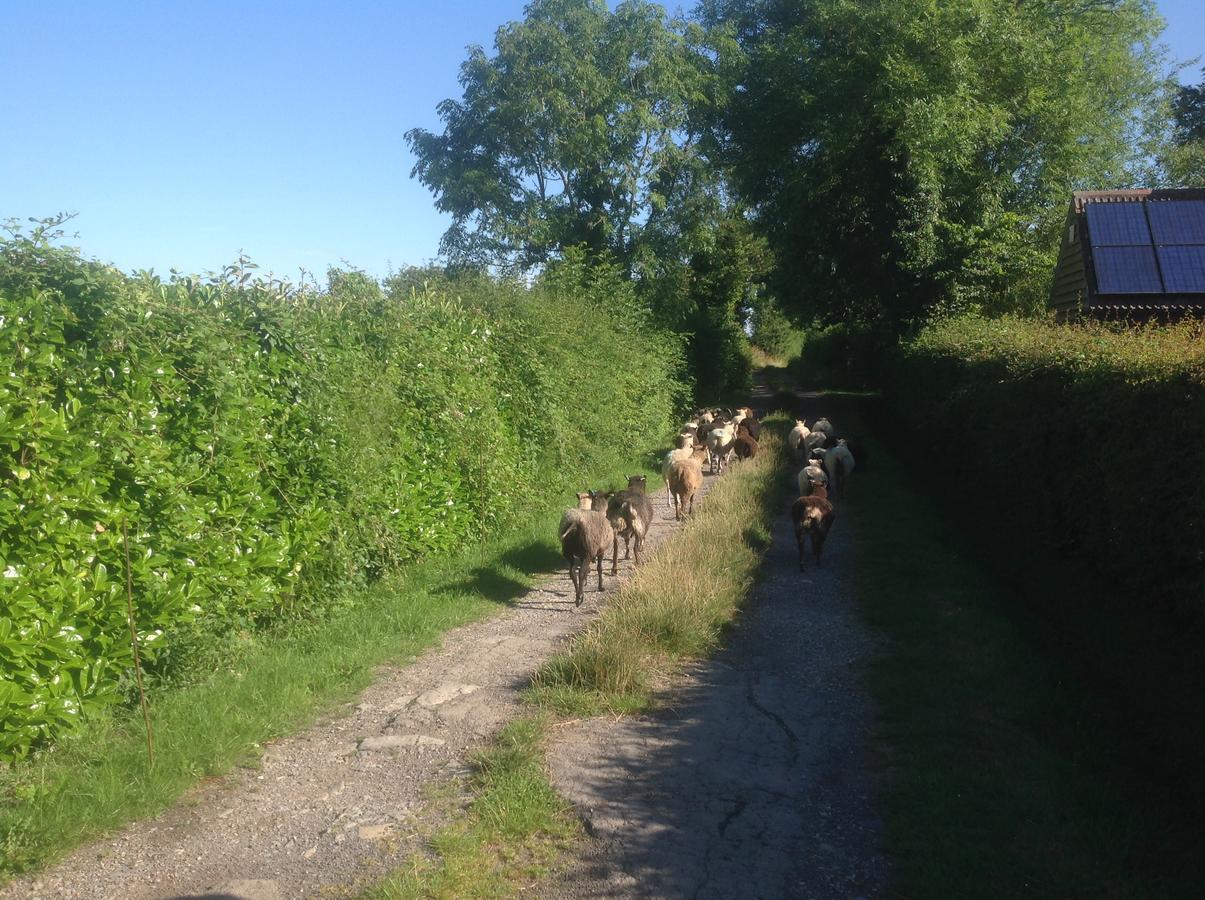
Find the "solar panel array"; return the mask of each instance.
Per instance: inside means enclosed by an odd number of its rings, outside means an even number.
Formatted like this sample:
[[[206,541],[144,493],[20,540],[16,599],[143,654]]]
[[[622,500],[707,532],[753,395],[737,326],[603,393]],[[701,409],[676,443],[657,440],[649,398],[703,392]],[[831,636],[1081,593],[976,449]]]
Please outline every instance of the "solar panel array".
[[[1164,200],[1160,201],[1092,202],[1085,206],[1089,238],[1099,294],[1205,293],[1205,200]]]

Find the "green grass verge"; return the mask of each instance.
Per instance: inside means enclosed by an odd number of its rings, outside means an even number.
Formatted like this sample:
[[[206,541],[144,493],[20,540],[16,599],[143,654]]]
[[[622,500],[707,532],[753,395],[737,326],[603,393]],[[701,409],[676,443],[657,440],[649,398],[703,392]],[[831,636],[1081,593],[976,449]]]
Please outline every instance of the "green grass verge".
[[[705,655],[717,646],[725,626],[732,620],[746,596],[770,537],[770,523],[780,500],[778,489],[782,465],[782,436],[787,420],[780,416],[768,420],[757,459],[732,465],[680,533],[660,547],[655,555],[621,588],[603,612],[574,639],[568,650],[552,658],[538,671],[529,694],[534,702],[564,714],[591,715],[606,711],[630,712],[648,705],[653,685],[681,659]],[[705,571],[707,578],[687,577]]]
[[[568,803],[558,796],[546,778],[542,748],[547,719],[532,715],[509,723],[474,761],[473,798],[466,811],[434,834],[428,842],[432,855],[417,857],[373,889],[367,897],[400,900],[407,898],[476,898],[512,896],[549,874],[562,853],[580,834],[581,826]]]
[[[456,556],[430,560],[399,576],[348,597],[334,617],[283,633],[250,637],[206,680],[151,696],[151,714],[156,750],[155,766],[148,765],[143,727],[136,709],[94,719],[52,750],[0,772],[0,881],[48,864],[75,847],[132,821],[159,812],[204,777],[222,774],[237,765],[253,764],[265,742],[299,730],[367,686],[377,665],[410,660],[450,628],[498,610],[562,564],[555,538],[556,522],[565,503],[537,512],[529,526]],[[593,483],[622,485],[622,471]],[[649,471],[650,490],[660,486],[659,476]]]
[[[869,620],[886,638],[883,651],[871,668],[870,685],[878,708],[878,740],[887,770],[886,808],[890,851],[897,864],[897,894],[909,897],[1185,897],[1198,895],[1205,875],[1190,814],[1169,783],[1198,778],[1197,771],[1159,773],[1168,762],[1149,732],[1132,718],[1123,695],[1100,671],[1122,682],[1146,662],[1123,652],[1124,638],[1103,638],[1095,621],[1109,614],[1092,578],[1076,574],[1064,561],[994,532],[990,509],[971,521],[965,512],[932,499],[935,487],[875,444],[873,471],[857,472],[846,515],[856,536],[858,586]],[[1068,607],[1080,611],[1078,621],[1067,616]]]

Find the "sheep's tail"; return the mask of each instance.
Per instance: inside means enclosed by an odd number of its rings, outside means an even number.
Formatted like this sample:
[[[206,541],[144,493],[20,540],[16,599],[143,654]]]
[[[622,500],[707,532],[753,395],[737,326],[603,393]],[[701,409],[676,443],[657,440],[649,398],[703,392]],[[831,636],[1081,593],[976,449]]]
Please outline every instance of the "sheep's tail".
[[[581,520],[575,520],[569,524],[565,531],[560,536],[560,541],[563,542],[576,530],[580,528],[581,524]]]

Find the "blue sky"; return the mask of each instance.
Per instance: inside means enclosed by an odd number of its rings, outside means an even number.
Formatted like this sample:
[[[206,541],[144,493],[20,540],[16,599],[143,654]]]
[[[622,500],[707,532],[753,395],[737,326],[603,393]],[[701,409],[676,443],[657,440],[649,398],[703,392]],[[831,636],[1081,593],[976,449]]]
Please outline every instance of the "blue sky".
[[[319,275],[345,260],[374,274],[433,259],[448,221],[434,210],[430,194],[408,176],[412,163],[402,133],[414,126],[438,129],[437,102],[460,95],[457,70],[472,42],[490,47],[497,26],[522,15],[523,0],[474,0],[424,3],[344,2],[53,2],[0,0],[0,56],[6,79],[0,94],[0,219],[78,212],[70,227],[85,253],[128,269],[204,271],[219,268],[245,250],[265,269],[295,279],[301,267]],[[1158,0],[1168,26],[1164,39],[1176,61],[1205,55],[1205,0]],[[1183,74],[1183,81],[1199,82],[1199,66]]]

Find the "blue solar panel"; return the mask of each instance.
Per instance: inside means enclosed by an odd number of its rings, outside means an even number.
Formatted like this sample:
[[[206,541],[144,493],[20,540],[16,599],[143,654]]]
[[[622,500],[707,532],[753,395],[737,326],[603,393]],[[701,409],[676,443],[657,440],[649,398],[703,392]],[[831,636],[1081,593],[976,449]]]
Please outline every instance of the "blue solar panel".
[[[1169,200],[1147,202],[1147,211],[1155,243],[1180,245],[1187,244],[1205,244],[1205,201],[1197,200]]]
[[[1163,289],[1156,264],[1154,248],[1148,244],[1147,246],[1110,246],[1094,248],[1092,256],[1095,267],[1098,293],[1105,294],[1130,293],[1162,293]]]
[[[1151,236],[1142,202],[1095,202],[1086,204],[1086,211],[1090,241],[1093,247],[1106,246],[1151,245]]]
[[[1157,248],[1158,258],[1167,292],[1205,293],[1205,245],[1180,245],[1178,246],[1161,246]]]

